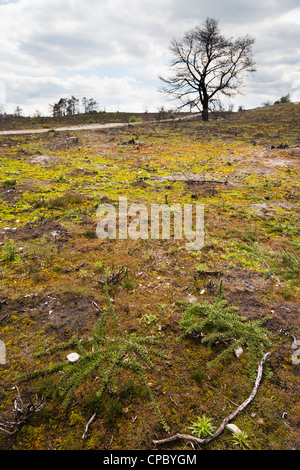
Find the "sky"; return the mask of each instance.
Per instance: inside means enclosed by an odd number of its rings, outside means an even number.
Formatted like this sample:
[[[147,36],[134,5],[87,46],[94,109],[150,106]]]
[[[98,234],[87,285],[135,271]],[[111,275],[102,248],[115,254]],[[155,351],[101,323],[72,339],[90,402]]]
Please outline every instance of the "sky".
[[[32,116],[38,111],[44,115],[50,115],[50,105],[58,101],[61,97],[94,98],[100,111],[155,112],[163,105],[166,109],[174,109],[174,102],[170,102],[159,90],[162,84],[158,76],[169,76],[169,68],[172,58],[169,51],[170,42],[173,38],[180,39],[184,33],[197,25],[202,25],[208,17],[218,19],[220,30],[225,36],[234,38],[248,34],[256,38],[253,51],[257,72],[246,77],[243,94],[229,100],[224,105],[233,104],[235,111],[240,105],[247,109],[258,107],[268,101],[272,102],[289,93],[292,101],[300,102],[300,0],[0,0],[0,105],[8,113],[13,113],[17,106],[21,107],[23,114]]]

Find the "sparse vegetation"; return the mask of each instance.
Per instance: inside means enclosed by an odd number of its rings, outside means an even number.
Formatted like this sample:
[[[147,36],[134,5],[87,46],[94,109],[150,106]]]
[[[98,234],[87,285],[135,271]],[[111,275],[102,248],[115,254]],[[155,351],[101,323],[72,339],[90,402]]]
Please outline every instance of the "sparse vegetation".
[[[247,369],[251,379],[255,381],[257,364],[264,353],[263,347],[272,345],[266,332],[261,326],[268,318],[252,321],[246,321],[246,318],[235,313],[236,308],[228,305],[227,301],[223,297],[221,280],[218,295],[213,304],[207,303],[201,304],[192,302],[187,305],[180,321],[180,325],[185,335],[200,337],[202,343],[211,348],[217,344],[221,343],[226,347],[217,356],[208,363],[208,366],[213,366],[218,362],[233,354],[236,349],[247,346],[248,350],[248,358]]]
[[[235,438],[227,431],[210,441],[206,448],[213,450],[249,448],[255,450],[295,449],[299,443],[298,414],[298,366],[291,362],[293,338],[299,339],[299,156],[300,105],[287,102],[261,108],[212,116],[209,123],[172,119],[165,123],[149,112],[142,115],[143,125],[128,126],[132,113],[98,113],[83,116],[79,114],[49,118],[35,117],[36,127],[49,126],[44,134],[0,135],[0,191],[1,203],[0,254],[0,339],[6,346],[6,364],[1,364],[0,424],[12,409],[15,396],[11,388],[17,385],[26,405],[28,396],[45,397],[46,405],[11,437],[0,431],[0,449],[157,449],[153,442],[194,425],[199,428],[199,417],[209,417],[210,424],[219,422],[248,397],[257,364],[266,350],[271,352],[255,400],[237,417],[237,423],[246,435]],[[128,203],[159,204],[205,204],[205,246],[199,251],[186,251],[186,240],[116,239],[101,240],[95,235],[98,221],[96,211],[100,204],[110,203],[117,211],[119,195],[127,195]],[[98,123],[118,119],[126,127],[56,132],[55,127],[85,122],[90,118]],[[32,127],[32,120],[14,116],[16,128]],[[171,441],[167,449],[182,449],[188,443]],[[65,356],[73,352],[81,356],[75,363],[69,362]],[[234,350],[239,344],[244,350],[238,358]],[[3,128],[13,126],[10,120],[3,119]],[[170,111],[161,110],[161,119],[169,117]],[[93,418],[88,431],[82,440],[86,424]],[[20,374],[29,378],[21,381]]]
[[[246,432],[242,431],[237,433],[232,437],[232,440],[233,446],[239,447],[241,449],[247,449],[250,447],[248,434]]]
[[[198,438],[204,438],[208,436],[208,435],[212,435],[215,428],[212,424],[211,422],[211,418],[209,418],[204,415],[202,416],[197,418],[197,420],[188,428],[192,430],[192,434],[196,436]]]
[[[20,259],[18,252],[12,240],[10,240],[5,246],[4,248],[2,257],[2,261],[9,263]]]
[[[129,120],[129,122],[142,122],[142,118],[140,117],[137,118],[136,116],[131,116]]]
[[[149,355],[168,358],[155,347],[156,340],[152,337],[143,337],[135,334],[129,335],[124,334],[119,318],[111,302],[107,284],[106,285],[107,310],[102,313],[100,321],[94,325],[92,339],[83,341],[75,335],[70,340],[38,352],[34,355],[38,357],[47,354],[52,354],[60,351],[64,351],[75,347],[79,354],[79,359],[76,365],[65,360],[53,363],[45,368],[20,376],[20,379],[29,379],[56,373],[61,370],[59,390],[59,395],[63,397],[62,406],[69,406],[76,392],[85,381],[93,376],[93,372],[96,370],[101,379],[96,395],[99,400],[99,407],[102,395],[108,389],[112,394],[117,394],[120,371],[125,370],[137,375],[142,384],[146,389],[154,410],[165,430],[169,430],[149,385],[146,373],[146,367],[150,368],[154,365]],[[108,336],[108,323],[113,324],[114,337]],[[111,419],[115,417],[115,412],[110,408]],[[90,348],[84,347],[90,345]]]
[[[16,179],[8,179],[4,181],[3,182],[3,186],[6,187],[14,187],[16,184]]]
[[[288,94],[286,95],[281,97],[279,100],[275,101],[275,103],[273,104],[286,103],[290,103],[290,94]]]

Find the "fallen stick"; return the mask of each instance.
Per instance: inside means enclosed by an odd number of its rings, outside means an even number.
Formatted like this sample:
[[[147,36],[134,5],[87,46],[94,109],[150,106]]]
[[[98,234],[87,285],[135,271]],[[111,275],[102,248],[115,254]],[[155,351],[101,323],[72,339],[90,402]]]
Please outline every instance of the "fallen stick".
[[[85,430],[82,436],[82,439],[85,439],[88,431],[88,429],[90,425],[95,418],[96,417],[96,413],[93,414],[93,415],[87,423],[85,429]]]
[[[223,184],[228,185],[228,180],[213,180],[201,179],[203,180],[189,178],[186,182],[188,184],[198,183],[203,184],[207,183],[214,184]]]
[[[240,412],[244,410],[247,405],[251,402],[257,393],[261,381],[263,369],[263,365],[266,359],[271,353],[269,352],[263,356],[258,366],[258,370],[257,375],[253,389],[249,397],[234,411],[230,415],[224,419],[222,423],[213,435],[206,437],[208,438],[201,439],[191,435],[183,434],[176,434],[173,436],[164,439],[158,440],[154,440],[153,443],[157,445],[166,443],[174,441],[178,439],[185,439],[194,442],[198,444],[206,444],[220,435],[224,430],[229,422],[237,416]]]
[[[99,307],[95,301],[93,301],[92,304],[96,307],[99,312],[103,313],[103,310]]]

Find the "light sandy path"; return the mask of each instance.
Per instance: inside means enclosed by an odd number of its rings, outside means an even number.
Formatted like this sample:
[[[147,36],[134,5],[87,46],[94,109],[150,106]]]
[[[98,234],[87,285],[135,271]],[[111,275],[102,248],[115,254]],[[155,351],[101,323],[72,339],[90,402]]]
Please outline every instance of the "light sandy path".
[[[89,124],[73,126],[59,127],[55,128],[39,129],[12,130],[0,131],[0,135],[11,135],[28,134],[32,134],[45,133],[53,131],[59,132],[60,131],[69,131],[92,130],[114,128],[130,127],[132,126],[150,124],[164,122],[171,122],[176,121],[187,120],[191,119],[191,116],[183,116],[178,118],[172,119],[166,119],[158,121],[141,121],[126,123],[117,123],[95,124]],[[192,118],[197,118],[200,114],[196,113]]]
[[[124,127],[129,125],[128,123],[108,123],[106,124],[90,124],[74,126],[60,127],[55,128],[39,129],[12,130],[0,131],[0,135],[11,135],[28,134],[32,134],[45,133],[53,131],[57,132],[62,131],[93,130],[111,128]],[[147,124],[152,122],[138,122],[130,123],[130,125]]]

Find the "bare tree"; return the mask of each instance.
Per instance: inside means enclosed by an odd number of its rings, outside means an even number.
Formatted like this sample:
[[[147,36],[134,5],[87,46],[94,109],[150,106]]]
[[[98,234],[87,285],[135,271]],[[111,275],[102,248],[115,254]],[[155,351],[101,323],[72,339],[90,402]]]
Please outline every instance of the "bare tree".
[[[97,101],[92,98],[91,97],[88,101],[88,112],[95,112],[98,105]]]
[[[74,115],[78,113],[79,107],[79,100],[73,96],[70,98],[60,98],[58,102],[50,105],[50,109],[52,113],[53,117],[59,117],[67,115]],[[84,107],[84,113],[88,113],[95,112],[98,104],[93,98],[87,99],[85,96],[82,100],[82,104]]]
[[[22,108],[21,110],[20,106],[17,106],[15,109],[14,116],[17,117],[21,117],[22,112]]]
[[[88,113],[95,112],[98,105],[97,101],[92,98],[88,99],[85,97],[83,98],[82,99],[82,104],[84,107],[84,113]]]
[[[71,98],[67,99],[66,100],[66,114],[69,115],[75,115],[76,113],[79,101],[79,99],[78,99],[73,96]]]
[[[67,105],[67,99],[65,98],[60,98],[58,102],[51,105],[50,106],[51,112],[52,110],[53,117],[59,117],[64,116],[66,115]]]
[[[202,112],[202,121],[208,121],[209,106],[220,102],[221,95],[232,96],[240,92],[243,82],[243,76],[246,72],[251,73],[256,70],[252,55],[252,49],[255,39],[247,35],[236,39],[226,38],[220,33],[217,20],[208,17],[202,27],[197,26],[185,34],[181,40],[173,39],[170,45],[170,50],[174,57],[171,66],[171,75],[167,78],[159,77],[165,83],[161,91],[180,101],[179,109],[187,108],[191,109],[195,108]]]
[[[83,97],[82,100],[82,104],[84,108],[84,113],[87,113],[88,107],[88,99],[85,97]]]
[[[42,115],[41,111],[37,109],[34,113],[33,116],[34,118],[38,118],[43,116]]]

